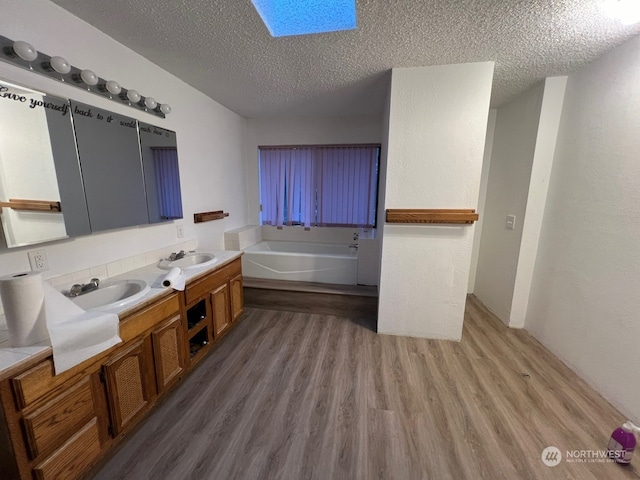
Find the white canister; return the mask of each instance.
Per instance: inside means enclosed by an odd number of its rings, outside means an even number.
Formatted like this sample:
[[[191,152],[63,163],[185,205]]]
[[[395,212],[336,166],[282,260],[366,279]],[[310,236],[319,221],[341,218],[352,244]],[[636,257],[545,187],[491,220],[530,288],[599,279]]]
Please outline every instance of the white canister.
[[[46,322],[46,317],[44,301],[44,286],[41,272],[23,272],[0,277],[0,293],[11,343],[12,347],[22,347],[32,345],[45,340],[49,338]]]

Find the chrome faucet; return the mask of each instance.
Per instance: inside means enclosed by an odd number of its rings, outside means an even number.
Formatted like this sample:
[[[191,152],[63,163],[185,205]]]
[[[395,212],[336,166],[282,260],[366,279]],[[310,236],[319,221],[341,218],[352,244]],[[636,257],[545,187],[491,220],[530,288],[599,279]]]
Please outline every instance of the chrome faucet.
[[[95,290],[99,288],[99,284],[100,280],[97,278],[93,278],[86,284],[75,284],[72,286],[66,296],[72,297],[76,297]]]
[[[187,253],[183,250],[181,250],[178,252],[171,253],[168,259],[171,261],[182,259],[186,254]]]

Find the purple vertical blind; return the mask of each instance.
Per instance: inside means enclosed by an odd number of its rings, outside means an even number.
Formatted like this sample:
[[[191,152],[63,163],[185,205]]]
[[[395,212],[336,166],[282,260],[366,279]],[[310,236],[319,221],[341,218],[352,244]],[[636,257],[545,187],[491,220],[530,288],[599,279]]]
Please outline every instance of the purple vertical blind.
[[[269,225],[282,225],[372,227],[375,222],[379,145],[367,146],[278,147],[261,147],[259,164],[260,168],[260,183],[262,210],[262,223]]]
[[[156,178],[156,184],[158,195],[159,211],[161,218],[168,219],[176,219],[183,218],[178,162],[177,149],[172,147],[152,147]]]

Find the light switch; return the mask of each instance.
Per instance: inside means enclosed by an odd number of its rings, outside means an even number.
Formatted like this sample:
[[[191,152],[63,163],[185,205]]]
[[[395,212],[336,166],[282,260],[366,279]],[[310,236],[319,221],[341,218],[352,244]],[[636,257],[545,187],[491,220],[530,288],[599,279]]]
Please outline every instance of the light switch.
[[[515,219],[516,219],[515,215],[508,215],[506,218],[506,228],[512,230],[515,228]]]

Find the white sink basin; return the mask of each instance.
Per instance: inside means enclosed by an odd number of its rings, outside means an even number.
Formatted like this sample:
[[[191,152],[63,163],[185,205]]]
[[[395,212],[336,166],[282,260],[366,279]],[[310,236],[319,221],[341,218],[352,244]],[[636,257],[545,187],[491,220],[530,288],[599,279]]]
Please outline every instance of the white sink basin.
[[[167,259],[160,262],[158,267],[162,269],[169,270],[176,267],[186,270],[208,266],[216,262],[215,255],[208,253],[198,253],[195,252],[191,253],[187,253],[183,258],[171,261]]]
[[[109,282],[100,285],[99,288],[90,292],[71,298],[74,303],[85,310],[106,309],[122,306],[135,301],[141,298],[150,290],[150,286],[145,281],[132,279]]]

